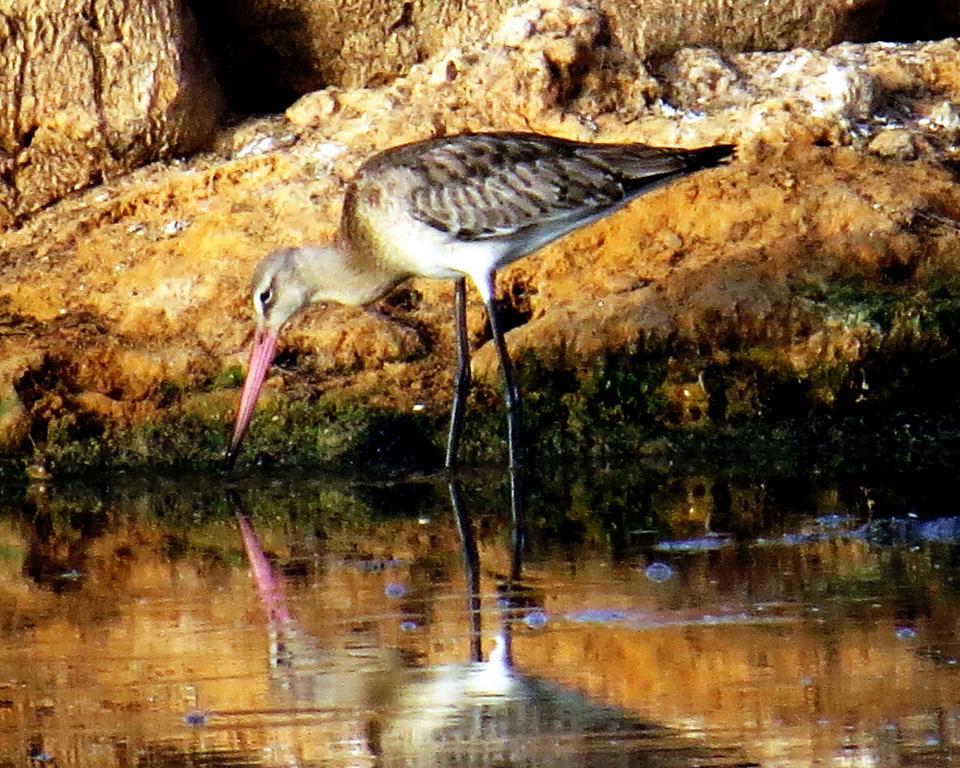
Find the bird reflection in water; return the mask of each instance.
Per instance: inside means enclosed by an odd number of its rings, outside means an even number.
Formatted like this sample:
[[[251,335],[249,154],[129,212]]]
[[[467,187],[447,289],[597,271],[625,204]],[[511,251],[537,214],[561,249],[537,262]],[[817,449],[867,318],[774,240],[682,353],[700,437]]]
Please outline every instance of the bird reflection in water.
[[[508,766],[520,765],[665,766],[700,764],[730,765],[731,755],[709,750],[661,726],[647,724],[615,708],[597,704],[581,693],[516,670],[511,627],[536,602],[521,580],[526,533],[519,476],[510,473],[510,571],[502,577],[497,604],[499,623],[495,632],[485,635],[482,625],[481,564],[474,530],[460,485],[452,479],[447,486],[460,540],[466,590],[470,642],[469,661],[423,668],[372,638],[368,644],[354,634],[342,651],[323,646],[301,626],[287,605],[282,581],[272,569],[235,491],[231,499],[258,596],[265,613],[271,640],[271,681],[284,707],[341,720],[338,732],[354,757],[363,755],[377,765],[431,766],[464,764]]]

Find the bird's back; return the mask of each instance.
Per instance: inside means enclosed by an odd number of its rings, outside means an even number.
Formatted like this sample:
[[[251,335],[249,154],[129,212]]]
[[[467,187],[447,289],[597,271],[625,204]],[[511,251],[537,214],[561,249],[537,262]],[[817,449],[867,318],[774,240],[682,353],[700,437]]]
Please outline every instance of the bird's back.
[[[347,195],[342,229],[360,239],[381,238],[376,247],[383,247],[384,222],[398,223],[403,217],[420,225],[427,240],[458,244],[464,252],[481,251],[489,254],[495,267],[526,254],[575,229],[603,217],[640,194],[699,169],[717,165],[732,154],[733,146],[721,145],[690,150],[657,148],[639,144],[592,144],[526,133],[478,133],[428,140],[391,148],[371,158],[361,166]],[[408,234],[401,226],[389,238],[394,239]]]

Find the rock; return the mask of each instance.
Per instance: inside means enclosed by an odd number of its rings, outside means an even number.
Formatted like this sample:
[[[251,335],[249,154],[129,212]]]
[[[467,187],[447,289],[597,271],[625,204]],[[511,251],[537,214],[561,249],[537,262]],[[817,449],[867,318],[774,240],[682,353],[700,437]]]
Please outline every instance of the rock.
[[[30,418],[20,399],[11,386],[0,397],[0,451],[9,454],[17,454],[28,437],[30,425]]]
[[[897,159],[903,161],[915,160],[917,153],[917,139],[909,130],[893,128],[879,132],[871,141],[868,146],[869,151],[883,157]]]
[[[398,3],[388,0],[324,0],[210,0],[196,4],[195,10],[207,41],[219,65],[220,77],[231,103],[255,111],[283,109],[300,95],[331,86],[350,88],[382,84],[406,73],[412,66],[437,53],[484,36],[493,28],[503,11],[513,3],[502,0],[470,0],[452,5],[432,0]]]
[[[821,49],[846,41],[869,41],[877,28],[887,0],[869,0],[814,2],[803,0],[776,0],[760,3],[731,3],[720,0],[647,0],[642,3],[626,3],[608,0],[601,5],[609,19],[612,37],[628,55],[644,58],[667,56],[684,47],[711,47],[729,52],[768,51],[785,51],[797,48]]]
[[[7,225],[69,193],[106,177],[115,176],[150,160],[193,151],[210,139],[219,113],[220,94],[202,50],[192,19],[179,0],[106,0],[92,4],[83,0],[13,0],[0,14],[0,79],[7,84],[0,117],[0,226]]]
[[[542,27],[537,16],[573,6],[568,0],[521,4],[497,0],[471,0],[454,4],[436,0],[344,2],[305,0],[219,0],[195,5],[207,40],[219,62],[220,76],[232,104],[256,111],[285,109],[299,95],[333,86],[347,89],[384,84],[409,73],[415,65],[485,38],[499,26],[504,13],[514,14],[515,33],[521,33],[525,22]],[[731,3],[720,0],[664,0],[625,3],[615,0],[586,1],[577,4],[581,12],[597,16],[603,29],[604,44],[641,63],[670,55],[683,47],[701,46],[733,51],[823,48],[846,40],[867,41],[876,29],[887,0],[769,0],[763,3]],[[556,46],[551,57],[563,56]]]
[[[928,388],[949,380],[960,304],[960,193],[954,180],[960,94],[960,44],[954,41],[912,45],[869,44],[776,53],[722,53],[683,48],[650,68],[611,43],[602,13],[580,1],[539,0],[509,9],[485,39],[440,53],[377,88],[331,88],[302,98],[282,115],[251,120],[220,133],[212,151],[182,161],[152,164],[59,202],[0,235],[0,382],[9,382],[17,429],[7,455],[29,452],[27,434],[55,471],[87,464],[210,462],[223,447],[252,328],[247,284],[254,264],[266,251],[284,244],[324,240],[334,232],[345,185],[360,163],[376,151],[407,141],[466,130],[523,129],[597,141],[634,140],[686,147],[731,140],[739,145],[735,162],[656,191],[611,217],[503,270],[498,279],[511,344],[530,383],[531,412],[554,406],[544,430],[636,421],[673,430],[707,430],[792,416],[881,412],[889,402],[936,403]],[[284,334],[270,395],[250,432],[250,447],[281,460],[324,460],[364,429],[391,431],[369,412],[401,414],[412,424],[442,424],[449,401],[454,347],[448,282],[415,279],[399,288],[378,307],[391,319],[330,307],[308,311]],[[481,404],[492,405],[499,375],[478,299],[472,297],[468,317]],[[913,157],[882,150],[890,130],[917,148]]]

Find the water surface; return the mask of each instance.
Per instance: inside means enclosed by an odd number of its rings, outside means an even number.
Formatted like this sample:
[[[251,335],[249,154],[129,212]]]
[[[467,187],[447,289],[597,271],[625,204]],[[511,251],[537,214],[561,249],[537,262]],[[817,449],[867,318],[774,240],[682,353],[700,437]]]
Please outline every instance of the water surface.
[[[112,479],[96,485],[38,486],[5,495],[0,511],[0,766],[296,765],[301,766],[457,765],[518,766],[946,765],[955,762],[960,710],[958,559],[960,525],[950,481],[897,482],[748,480],[612,471],[589,477],[533,478],[520,490],[496,472],[468,476],[453,489],[440,477],[376,483],[342,479],[249,477],[232,490],[209,478],[178,482]]]

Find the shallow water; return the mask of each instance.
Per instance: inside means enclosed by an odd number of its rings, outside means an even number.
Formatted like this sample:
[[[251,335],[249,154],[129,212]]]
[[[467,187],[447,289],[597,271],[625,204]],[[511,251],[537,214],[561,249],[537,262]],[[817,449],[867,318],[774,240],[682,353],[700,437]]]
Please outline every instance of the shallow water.
[[[438,477],[371,484],[341,479],[249,478],[230,490],[217,481],[112,480],[99,486],[37,487],[5,494],[0,507],[0,766],[265,765],[331,766],[456,765],[515,766],[949,765],[957,761],[960,732],[960,519],[951,481],[927,478],[795,481],[610,471],[579,479],[570,471],[557,479],[533,478],[521,489],[494,472],[469,476],[452,489]]]

